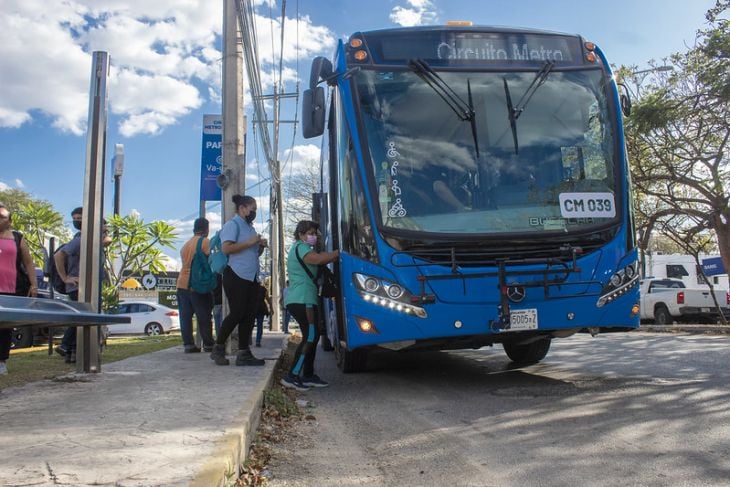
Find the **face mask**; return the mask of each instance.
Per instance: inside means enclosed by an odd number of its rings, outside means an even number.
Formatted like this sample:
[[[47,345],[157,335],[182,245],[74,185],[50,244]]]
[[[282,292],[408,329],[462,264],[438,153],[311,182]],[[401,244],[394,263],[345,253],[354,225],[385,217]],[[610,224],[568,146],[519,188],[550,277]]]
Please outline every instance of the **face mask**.
[[[310,245],[311,246],[315,246],[317,242],[317,236],[315,235],[306,235],[306,243]]]
[[[83,222],[79,220],[79,221],[74,220],[73,223],[73,227],[78,230],[81,230],[82,223]]]
[[[251,223],[255,220],[256,216],[256,210],[252,211],[245,217],[245,219],[247,223]]]

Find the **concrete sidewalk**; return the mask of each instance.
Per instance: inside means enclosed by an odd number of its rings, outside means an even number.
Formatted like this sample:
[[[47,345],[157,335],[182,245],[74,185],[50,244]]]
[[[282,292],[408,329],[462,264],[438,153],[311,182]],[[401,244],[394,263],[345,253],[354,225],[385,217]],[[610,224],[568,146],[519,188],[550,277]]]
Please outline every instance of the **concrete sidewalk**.
[[[263,367],[236,367],[232,356],[230,366],[216,366],[207,353],[183,354],[181,346],[103,365],[101,374],[71,375],[52,381],[43,381],[0,391],[0,430],[2,438],[2,451],[0,455],[0,486],[34,485],[195,486],[216,486],[236,476],[258,424],[263,392],[270,384],[285,339],[282,333],[265,333],[262,348],[252,348],[255,355],[268,360]]]

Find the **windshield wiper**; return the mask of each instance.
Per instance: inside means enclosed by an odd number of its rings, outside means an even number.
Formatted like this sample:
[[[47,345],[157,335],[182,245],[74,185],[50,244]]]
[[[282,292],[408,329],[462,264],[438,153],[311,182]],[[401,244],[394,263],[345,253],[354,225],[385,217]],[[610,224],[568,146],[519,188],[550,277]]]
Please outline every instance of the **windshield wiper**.
[[[409,63],[409,67],[433,89],[461,121],[468,121],[470,122],[477,160],[480,156],[479,151],[478,134],[476,126],[476,114],[474,108],[470,83],[467,79],[468,102],[466,102],[434,71],[426,61],[419,59],[412,59]]]
[[[534,94],[537,90],[546,80],[555,65],[555,61],[547,60],[536,74],[531,83],[516,105],[512,105],[510,90],[506,78],[503,78],[509,120],[515,148],[515,155],[519,152],[516,125],[516,121],[523,112]]]
[[[515,111],[514,107],[512,103],[511,96],[507,80],[503,77],[503,81],[504,87],[509,121],[513,139],[515,151],[515,154],[518,154],[518,140],[516,126],[516,122]]]

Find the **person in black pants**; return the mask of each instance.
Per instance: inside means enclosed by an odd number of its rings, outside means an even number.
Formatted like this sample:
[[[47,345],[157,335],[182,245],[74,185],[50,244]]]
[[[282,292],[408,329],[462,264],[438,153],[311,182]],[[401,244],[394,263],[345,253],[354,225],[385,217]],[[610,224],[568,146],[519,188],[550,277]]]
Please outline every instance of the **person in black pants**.
[[[255,357],[250,350],[248,341],[254,324],[258,286],[257,278],[259,267],[259,257],[268,243],[257,233],[252,225],[256,215],[257,204],[255,199],[250,196],[233,195],[233,201],[237,209],[237,214],[223,226],[220,232],[222,252],[228,256],[228,263],[223,273],[223,289],[229,304],[230,312],[223,320],[220,335],[216,336],[216,341],[210,356],[217,365],[230,365],[225,355],[225,342],[237,326],[239,349],[236,360],[236,365],[244,366],[251,365],[264,365],[264,360]]]
[[[298,223],[295,232],[295,241],[288,254],[287,269],[290,283],[284,304],[299,325],[302,335],[302,340],[296,351],[289,373],[280,380],[283,386],[300,390],[307,390],[311,387],[325,387],[329,384],[314,373],[314,363],[316,348],[320,335],[317,324],[318,305],[319,301],[318,290],[313,278],[318,275],[318,266],[336,261],[339,257],[339,251],[319,252],[315,250],[319,225],[314,221],[303,220]]]

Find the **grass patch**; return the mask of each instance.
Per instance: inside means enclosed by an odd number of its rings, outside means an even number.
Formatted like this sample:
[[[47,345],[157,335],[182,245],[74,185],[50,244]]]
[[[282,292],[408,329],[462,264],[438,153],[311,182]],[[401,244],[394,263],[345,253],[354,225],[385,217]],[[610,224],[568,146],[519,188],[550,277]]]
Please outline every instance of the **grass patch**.
[[[47,345],[42,346],[11,350],[10,358],[7,363],[9,374],[5,376],[0,376],[0,390],[9,387],[21,386],[27,383],[52,378],[76,371],[76,364],[66,364],[62,358],[56,354],[49,356],[47,352]],[[121,337],[110,338],[107,342],[107,346],[104,350],[101,359],[102,365],[127,358],[169,348],[181,344],[180,334],[173,335]]]

